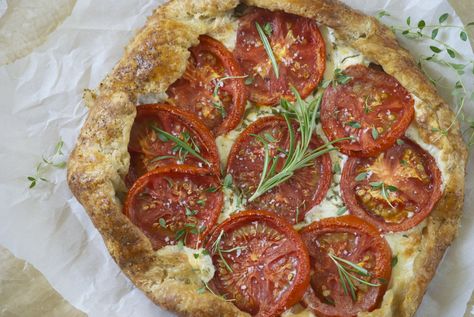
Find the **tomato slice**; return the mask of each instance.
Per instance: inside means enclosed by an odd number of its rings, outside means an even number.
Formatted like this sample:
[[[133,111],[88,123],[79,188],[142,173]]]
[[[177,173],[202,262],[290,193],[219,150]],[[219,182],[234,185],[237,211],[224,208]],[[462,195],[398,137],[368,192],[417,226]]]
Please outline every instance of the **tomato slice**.
[[[218,41],[208,36],[200,35],[200,42],[197,46],[190,48],[191,55],[184,75],[169,87],[167,91],[170,102],[187,111],[196,114],[215,135],[223,134],[235,128],[241,120],[244,114],[247,94],[241,69],[231,52],[227,50],[225,46]],[[216,95],[216,85],[219,85]]]
[[[207,167],[216,174],[220,174],[219,167],[219,161],[217,149],[214,139],[211,133],[200,121],[197,117],[192,114],[187,113],[173,106],[165,104],[151,104],[137,107],[137,115],[133,124],[128,148],[131,158],[129,172],[126,178],[126,183],[130,187],[137,178],[149,171],[161,166],[180,164],[184,164],[199,167]],[[178,146],[176,142],[168,138],[153,128],[158,128],[177,137],[188,145],[197,152],[200,157],[194,155],[184,147]]]
[[[354,216],[344,216],[333,218],[325,218],[302,229],[300,234],[309,251],[311,266],[311,275],[310,286],[304,296],[303,303],[311,311],[318,316],[327,317],[344,317],[355,316],[360,312],[371,311],[379,306],[391,277],[391,250],[388,244],[375,227]],[[361,282],[349,276],[352,286],[342,277],[336,263],[342,266],[345,271],[366,283]],[[367,272],[355,269],[343,261],[348,261],[358,266]],[[354,291],[353,296],[350,289]],[[368,285],[367,282],[374,285]]]
[[[321,81],[325,70],[325,43],[318,28],[317,24],[314,20],[280,11],[272,12],[268,10],[259,8],[249,8],[246,13],[240,19],[240,24],[237,33],[237,41],[234,53],[244,72],[250,76],[251,83],[248,87],[250,94],[250,100],[256,103],[264,105],[274,105],[282,98],[294,101],[294,96],[290,90],[291,86],[295,87],[303,98],[307,97]],[[256,27],[257,22],[265,32],[278,65],[279,78],[277,78],[271,62]]]
[[[373,158],[349,158],[344,167],[341,179],[341,185],[342,197],[350,212],[374,224],[379,228],[385,231],[405,231],[415,226],[427,217],[442,194],[441,188],[442,184],[441,174],[433,157],[408,138],[402,138],[393,147]]]
[[[186,245],[194,248],[198,247],[216,223],[223,206],[223,193],[219,190],[220,184],[218,177],[212,174],[206,169],[180,165],[160,167],[144,175],[137,180],[129,191],[125,203],[124,212],[136,226],[140,228],[151,241],[154,248],[158,249],[166,245],[175,245],[180,239]]]
[[[259,211],[244,211],[233,216],[225,221],[215,229],[206,247],[211,254],[216,270],[215,274],[209,285],[215,292],[224,296],[235,304],[238,308],[255,316],[263,317],[268,316],[278,316],[300,300],[308,286],[309,280],[309,260],[307,250],[298,234],[285,220],[270,213]]]
[[[264,165],[264,142],[268,143],[271,159],[276,158],[276,171],[280,171],[284,163],[289,146],[289,140],[288,125],[283,117],[277,116],[268,116],[260,119],[253,123],[239,135],[231,150],[228,158],[227,173],[232,175],[234,186],[248,199],[256,190],[260,181]],[[247,202],[247,208],[260,209],[272,211],[285,219],[292,224],[302,221],[306,213],[314,206],[320,203],[325,196],[330,186],[331,178],[331,161],[329,155],[325,154],[315,159],[312,165],[296,170],[291,178],[270,190],[251,202]],[[315,134],[309,149],[317,148],[322,145],[322,141]],[[298,141],[298,125],[294,122],[293,131]]]
[[[338,142],[337,145],[340,151],[350,156],[368,157],[376,155],[394,144],[398,138],[404,134],[414,116],[414,101],[409,92],[393,77],[378,69],[361,65],[353,65],[344,70],[345,75],[352,78],[345,84],[339,84],[330,86],[326,89],[321,106],[321,121],[323,130],[331,141],[339,138],[353,136],[355,140]]]

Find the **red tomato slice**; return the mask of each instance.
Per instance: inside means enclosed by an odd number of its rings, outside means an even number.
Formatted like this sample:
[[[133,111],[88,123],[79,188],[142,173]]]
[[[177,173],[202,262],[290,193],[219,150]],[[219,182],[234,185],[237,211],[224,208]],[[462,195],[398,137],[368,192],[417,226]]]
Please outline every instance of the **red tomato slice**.
[[[307,250],[298,234],[285,220],[270,213],[258,211],[243,211],[225,221],[215,229],[206,247],[211,254],[216,270],[215,274],[209,285],[215,292],[222,295],[231,300],[238,308],[255,316],[263,317],[278,316],[300,300],[308,286],[309,280],[309,260]]]
[[[291,100],[295,99],[290,89],[291,86],[295,87],[303,98],[307,97],[321,81],[325,70],[325,44],[315,21],[310,19],[280,11],[272,12],[268,10],[257,8],[251,8],[240,19],[240,23],[237,35],[237,42],[234,53],[244,72],[252,82],[248,87],[250,92],[250,100],[258,104],[269,105],[276,104],[282,97]],[[265,32],[278,65],[279,77],[277,78],[270,59],[265,49],[261,38],[256,27],[257,22]]]
[[[344,73],[352,78],[347,83],[330,86],[326,89],[321,106],[321,121],[323,130],[330,140],[346,137],[353,136],[355,140],[338,142],[337,147],[344,153],[350,156],[368,157],[376,155],[394,144],[396,140],[404,134],[414,116],[414,101],[409,92],[393,77],[380,70],[362,65],[354,65],[345,69]]]
[[[180,164],[184,164],[199,167],[207,167],[216,174],[220,174],[219,167],[219,161],[217,149],[213,136],[207,128],[202,124],[198,118],[173,106],[165,104],[152,104],[137,107],[137,115],[133,124],[128,149],[131,155],[130,168],[126,180],[127,185],[130,187],[137,178],[149,171],[161,166]],[[181,147],[177,146],[176,142],[160,135],[153,127],[158,128],[177,137],[185,142],[195,150],[205,161],[193,155]]]
[[[170,97],[169,101],[189,112],[196,114],[215,135],[223,134],[235,128],[241,120],[244,114],[247,95],[242,72],[231,52],[227,50],[223,44],[208,36],[202,35],[198,45],[190,49],[191,55],[188,61],[188,66],[183,76],[170,86],[167,92]],[[220,84],[215,95],[216,84]],[[224,79],[228,77],[239,77]]]
[[[318,316],[325,317],[345,317],[356,316],[359,312],[372,311],[379,306],[391,277],[391,250],[388,244],[375,227],[354,216],[345,216],[333,218],[326,218],[312,224],[301,230],[300,234],[308,249],[311,263],[311,275],[310,286],[304,296],[303,303],[311,311]],[[346,271],[357,278],[375,285],[371,286],[360,282],[353,278],[349,277],[354,286],[354,299],[351,294],[349,283],[341,278],[336,262],[344,267]],[[364,274],[343,262],[344,260],[353,263],[366,270]],[[339,258],[339,259],[332,258],[330,254]]]
[[[384,231],[405,231],[415,226],[427,217],[442,194],[441,187],[442,183],[441,174],[432,156],[421,148],[416,143],[404,137],[389,149],[373,158],[349,158],[344,167],[341,179],[342,198],[351,213],[372,223]]]
[[[194,248],[198,247],[216,223],[223,206],[223,195],[219,189],[220,185],[218,177],[209,173],[207,169],[198,168],[190,166],[176,165],[160,167],[144,175],[137,180],[129,191],[125,203],[124,212],[136,226],[140,228],[151,241],[154,248],[158,249],[166,245],[175,245],[180,239],[186,245]]]
[[[289,148],[289,141],[288,126],[284,118],[279,116],[268,116],[260,119],[253,123],[239,135],[231,150],[228,158],[227,173],[232,175],[234,184],[247,199],[256,191],[260,181],[264,163],[264,147],[262,139],[269,144],[270,158],[277,157],[276,171],[281,170],[285,159],[285,154]],[[268,210],[274,212],[292,224],[302,221],[306,213],[314,206],[320,203],[325,196],[330,186],[331,178],[331,161],[329,155],[326,154],[315,159],[313,165],[296,170],[293,176],[283,183],[275,187],[253,201],[246,204],[248,208]],[[323,144],[315,134],[310,148],[317,148]],[[299,135],[296,122],[293,126],[295,137]]]

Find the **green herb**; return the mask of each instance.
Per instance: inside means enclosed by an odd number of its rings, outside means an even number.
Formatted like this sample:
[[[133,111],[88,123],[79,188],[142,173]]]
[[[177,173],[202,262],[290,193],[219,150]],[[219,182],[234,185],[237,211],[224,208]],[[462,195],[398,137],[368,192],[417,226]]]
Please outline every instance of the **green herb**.
[[[418,65],[433,84],[447,88],[451,88],[443,85],[439,82],[443,77],[436,79],[432,78],[425,70],[425,65],[432,63],[439,65],[457,76],[457,81],[452,88],[452,93],[454,97],[454,102],[455,116],[448,127],[437,127],[431,130],[440,134],[434,142],[448,135],[448,133],[459,120],[466,128],[463,134],[469,131],[469,137],[467,137],[467,142],[470,147],[474,144],[474,118],[466,116],[463,109],[467,100],[474,101],[474,92],[466,90],[466,84],[461,76],[464,75],[469,65],[474,75],[474,59],[470,56],[465,56],[444,41],[446,35],[443,31],[455,29],[459,32],[459,39],[466,42],[468,39],[466,28],[474,26],[474,22],[467,23],[465,27],[457,25],[449,24],[449,13],[444,13],[438,17],[438,24],[427,24],[423,19],[412,25],[410,16],[406,19],[406,25],[394,25],[391,27],[393,31],[409,39],[418,41],[421,40],[426,41],[430,50],[433,54],[430,56],[419,56]],[[443,53],[448,56],[448,61],[441,57]],[[463,61],[462,63],[457,61]]]
[[[66,161],[61,160],[61,158],[64,154],[62,151],[64,144],[63,140],[61,138],[56,145],[52,154],[47,157],[42,156],[42,161],[37,164],[35,170],[35,174],[27,177],[27,179],[30,183],[28,188],[33,188],[40,182],[49,182],[49,180],[43,175],[47,172],[52,168],[63,169],[65,168],[67,164]]]
[[[153,131],[154,130],[158,137],[166,138],[165,142],[170,141],[174,142],[177,145],[173,148],[173,152],[178,154],[178,156],[181,162],[184,162],[185,158],[189,154],[197,158],[209,166],[211,164],[199,154],[200,150],[198,146],[187,132],[183,132],[180,134],[182,138],[177,137],[155,126],[152,126]]]
[[[164,218],[159,218],[159,223],[162,228],[166,228],[167,226],[166,222]]]
[[[341,173],[341,167],[339,163],[337,162],[336,162],[333,167],[333,173],[337,174]]]
[[[398,143],[396,144],[400,146],[405,144],[405,142],[403,140],[399,139],[397,139],[396,143]]]
[[[369,96],[366,96],[364,103],[364,113],[366,114],[370,113],[371,110],[369,104],[368,105]]]
[[[212,251],[213,253],[217,253],[222,261],[225,267],[229,272],[233,273],[232,269],[225,259],[223,255],[223,253],[228,253],[233,252],[239,250],[245,249],[245,247],[238,246],[230,249],[225,250],[220,248],[221,241],[223,236],[224,232],[222,229],[218,237],[212,246]]]
[[[378,287],[383,284],[378,284],[372,283],[357,277],[351,273],[356,273],[361,275],[365,277],[370,277],[373,275],[361,266],[345,259],[338,257],[331,253],[327,254],[337,267],[339,278],[339,282],[343,289],[345,294],[350,295],[354,302],[357,300],[356,293],[357,288],[355,284],[356,281],[362,284],[373,287]]]
[[[212,193],[217,191],[217,188],[215,186],[211,185],[211,186],[207,188],[203,191],[208,192]]]
[[[232,188],[233,182],[232,176],[231,174],[227,174],[224,179],[223,184],[224,187],[229,189]]]
[[[174,159],[177,157],[169,155],[165,155],[163,156],[158,156],[152,159],[150,162],[154,162],[167,159]]]
[[[389,199],[390,192],[394,192],[398,191],[398,188],[392,185],[387,185],[383,182],[370,182],[372,183],[368,183],[375,189],[380,189],[381,191],[382,196],[391,208],[395,209],[395,208],[392,204]]]
[[[219,96],[219,89],[224,86],[224,81],[230,79],[238,79],[245,78],[248,76],[246,75],[242,76],[226,76],[218,79],[214,87],[213,94],[213,101],[212,105],[218,110],[221,115],[222,118],[225,118],[227,115],[225,108]]]
[[[275,75],[275,76],[278,80],[279,77],[279,70],[277,62],[274,54],[270,44],[264,30],[262,28],[258,22],[254,23],[256,24],[257,31],[260,37],[266,52],[272,64]]]
[[[185,207],[185,215],[188,216],[196,216],[194,215],[198,214],[199,211],[197,210],[193,210],[187,207]]]
[[[268,36],[271,36],[273,31],[271,24],[267,22],[266,24],[265,22],[263,29],[264,33]]]
[[[350,121],[345,124],[349,126],[350,126],[356,129],[360,129],[361,128],[361,124],[359,122],[355,121]]]
[[[248,200],[251,202],[269,190],[291,178],[296,170],[313,164],[313,160],[321,155],[337,149],[331,145],[340,141],[352,139],[352,137],[338,139],[327,143],[313,150],[308,149],[316,126],[316,119],[319,106],[321,102],[321,95],[309,102],[303,101],[295,88],[291,87],[296,99],[295,103],[291,103],[284,99],[279,102],[284,110],[283,115],[287,123],[289,134],[289,148],[283,166],[279,172],[276,172],[276,165],[278,156],[271,156],[268,144],[264,144],[264,161],[263,168],[260,180],[256,190]],[[289,117],[295,117],[299,124],[300,138],[296,137],[291,124]]]
[[[368,175],[368,173],[366,172],[362,172],[358,174],[355,178],[356,181],[361,181],[366,179]]]
[[[376,128],[374,127],[373,126],[371,133],[372,131],[372,136],[374,140],[378,140],[377,139],[379,136],[379,134]]]
[[[249,77],[246,78],[244,83],[246,84],[244,85],[250,85],[254,82],[254,78],[249,76]]]
[[[173,180],[168,177],[164,177],[164,178],[168,183],[168,187],[171,188],[172,188],[174,184]]]
[[[196,203],[201,206],[204,206],[205,204],[206,199],[205,201],[205,199],[201,199],[196,202]]]
[[[347,84],[351,79],[352,81],[352,77],[345,74],[341,69],[337,68],[336,68],[334,72],[334,78],[332,81],[333,86],[342,85]]]
[[[340,207],[337,211],[336,214],[336,215],[340,216],[344,214],[347,210],[347,207],[345,206]]]
[[[398,262],[398,257],[396,254],[393,258],[392,256],[391,265],[392,268],[396,266]]]

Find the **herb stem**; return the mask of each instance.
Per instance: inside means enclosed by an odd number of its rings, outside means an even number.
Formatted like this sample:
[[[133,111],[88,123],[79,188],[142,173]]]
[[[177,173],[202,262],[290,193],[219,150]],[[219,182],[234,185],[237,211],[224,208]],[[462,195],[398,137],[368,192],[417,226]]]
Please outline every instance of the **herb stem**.
[[[257,31],[260,37],[266,52],[272,64],[275,75],[275,76],[278,80],[279,77],[279,70],[277,62],[274,54],[268,39],[264,31],[258,22],[254,23],[256,24]]]

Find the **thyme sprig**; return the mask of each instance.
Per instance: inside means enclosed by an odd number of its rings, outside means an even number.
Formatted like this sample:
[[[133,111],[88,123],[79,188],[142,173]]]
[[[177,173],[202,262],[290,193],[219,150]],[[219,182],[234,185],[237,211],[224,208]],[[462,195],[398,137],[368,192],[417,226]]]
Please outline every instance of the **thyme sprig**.
[[[236,251],[245,249],[247,247],[239,246],[229,249],[221,249],[220,245],[222,238],[224,234],[224,230],[221,230],[218,237],[212,245],[212,247],[211,245],[212,251],[215,255],[217,253],[222,261],[225,267],[228,272],[233,273],[233,269],[230,266],[226,260],[223,255],[223,253],[228,253]]]
[[[270,24],[268,24],[265,26],[265,30],[261,27],[259,23],[257,21],[256,24],[256,28],[258,33],[260,37],[266,52],[270,60],[273,67],[274,72],[277,79],[279,78],[279,71],[278,64],[276,60],[275,56],[268,39],[265,31],[266,30],[268,33],[268,29],[266,26]]]
[[[61,138],[56,145],[52,154],[47,157],[42,156],[42,161],[37,164],[35,170],[35,174],[27,177],[27,179],[30,183],[28,188],[33,188],[40,182],[50,182],[44,175],[48,170],[52,168],[63,169],[66,167],[66,161],[60,158],[65,155],[62,151],[64,144],[63,140]]]
[[[271,156],[268,142],[263,142],[264,156],[264,161],[263,168],[260,180],[256,190],[248,200],[253,201],[269,190],[291,178],[298,169],[312,165],[315,158],[337,149],[331,145],[340,141],[353,139],[351,137],[341,138],[327,143],[315,149],[311,150],[309,148],[312,137],[316,127],[319,106],[321,102],[322,96],[320,95],[309,102],[302,100],[298,92],[292,87],[292,91],[296,98],[296,100],[293,104],[283,98],[279,103],[284,110],[282,113],[288,126],[289,136],[289,147],[285,154],[286,159],[280,171],[276,172],[276,167],[279,156]],[[289,119],[294,117],[299,124],[300,137],[298,142]]]
[[[228,76],[222,77],[218,79],[217,80],[214,87],[213,94],[213,99],[212,105],[218,110],[221,115],[222,118],[224,118],[228,115],[223,104],[219,96],[219,90],[224,86],[224,82],[225,80],[234,79],[238,79],[247,78],[248,76],[249,75],[245,75],[241,76]]]
[[[198,146],[188,132],[181,132],[181,138],[167,132],[153,125],[152,128],[160,139],[164,142],[171,141],[176,144],[172,150],[174,154],[177,154],[180,162],[183,163],[187,156],[189,154],[195,157],[200,160],[205,164],[210,165],[208,161],[200,155],[200,150]],[[161,156],[153,159],[155,160],[167,158],[170,158],[170,156]]]
[[[467,69],[471,66],[471,74],[474,74],[474,59],[470,56],[465,56],[443,40],[443,31],[453,29],[458,30],[459,39],[464,42],[469,39],[465,28],[474,27],[474,22],[468,23],[464,26],[455,25],[448,22],[450,17],[448,13],[444,13],[438,17],[438,23],[428,24],[424,20],[412,21],[410,15],[406,20],[404,25],[392,25],[391,27],[394,32],[408,39],[418,41],[427,41],[431,55],[425,56],[420,56],[418,60],[418,65],[433,84],[440,87],[451,89],[454,100],[454,106],[455,116],[449,125],[446,127],[433,128],[433,132],[438,132],[440,136],[434,141],[438,141],[441,138],[448,135],[448,133],[459,120],[466,128],[462,135],[469,134],[467,138],[468,146],[474,145],[474,118],[467,117],[464,112],[465,104],[469,101],[474,101],[474,93],[468,90],[462,76],[467,73]],[[453,87],[443,85],[439,81],[446,76],[441,76],[437,79],[433,78],[427,71],[429,64],[436,64],[456,75],[457,80]],[[387,16],[392,16],[386,11],[381,11],[376,15],[380,19]],[[444,59],[442,54],[446,54],[450,58]]]
[[[381,194],[384,199],[392,209],[396,209],[395,208],[390,201],[389,197],[391,192],[397,192],[398,190],[398,188],[392,185],[387,185],[383,182],[379,181],[380,182],[373,182],[369,183],[372,188],[380,190]]]
[[[383,284],[369,282],[358,277],[351,273],[356,273],[361,275],[365,277],[371,277],[372,275],[369,271],[361,266],[350,261],[342,258],[338,257],[332,253],[327,254],[337,267],[339,277],[339,281],[346,295],[350,295],[354,302],[357,300],[356,293],[357,287],[355,281],[368,286],[374,287],[378,287]]]

